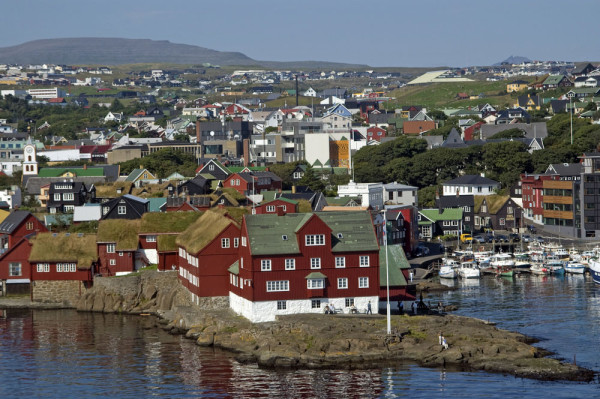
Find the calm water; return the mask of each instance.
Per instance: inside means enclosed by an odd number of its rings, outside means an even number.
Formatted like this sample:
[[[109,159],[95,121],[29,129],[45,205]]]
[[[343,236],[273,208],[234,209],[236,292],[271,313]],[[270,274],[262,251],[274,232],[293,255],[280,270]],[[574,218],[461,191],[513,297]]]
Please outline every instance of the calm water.
[[[278,372],[236,363],[228,353],[198,347],[181,336],[171,336],[155,328],[152,318],[84,313],[66,310],[56,311],[7,310],[0,320],[0,397],[47,397],[54,398],[91,397],[124,398],[165,397],[169,398],[190,397],[244,398],[249,397],[290,398],[383,398],[480,397],[490,398],[533,397],[569,398],[585,396],[600,397],[599,384],[541,382],[481,372],[449,372],[406,365],[380,370],[352,371],[308,371]],[[500,327],[517,331],[543,339],[538,345],[555,352],[558,356],[572,361],[575,355],[578,364],[600,371],[600,287],[581,277],[532,277],[513,280],[485,278],[480,281],[455,282],[462,289],[426,297],[434,304],[439,300],[459,306],[457,313],[496,321]]]

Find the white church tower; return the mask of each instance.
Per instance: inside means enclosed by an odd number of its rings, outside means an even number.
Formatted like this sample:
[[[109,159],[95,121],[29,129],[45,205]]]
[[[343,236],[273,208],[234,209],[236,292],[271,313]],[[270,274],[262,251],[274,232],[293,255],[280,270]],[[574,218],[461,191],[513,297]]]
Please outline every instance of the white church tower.
[[[23,171],[23,175],[38,175],[38,163],[36,157],[36,146],[32,143],[31,138],[28,138],[26,145],[24,147]]]

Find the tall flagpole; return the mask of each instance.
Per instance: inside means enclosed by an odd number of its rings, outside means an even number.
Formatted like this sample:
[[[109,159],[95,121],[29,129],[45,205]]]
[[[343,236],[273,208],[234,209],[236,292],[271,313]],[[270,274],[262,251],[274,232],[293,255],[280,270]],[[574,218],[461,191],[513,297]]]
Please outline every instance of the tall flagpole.
[[[387,300],[387,334],[391,334],[391,312],[390,305],[389,282],[389,270],[388,255],[387,232],[387,225],[386,210],[384,205],[384,214],[383,212],[384,220],[384,224],[383,222],[384,228],[383,230],[384,234],[384,241],[386,256],[386,278]]]

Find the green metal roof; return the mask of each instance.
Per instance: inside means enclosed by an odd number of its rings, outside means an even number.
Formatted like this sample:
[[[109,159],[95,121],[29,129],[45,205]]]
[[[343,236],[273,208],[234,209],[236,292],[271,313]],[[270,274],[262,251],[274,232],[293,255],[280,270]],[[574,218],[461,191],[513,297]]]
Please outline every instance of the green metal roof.
[[[247,166],[249,167],[241,166],[230,166],[226,168],[233,174],[234,173],[239,173],[246,169],[248,169],[252,171],[265,171],[267,168],[263,166]]]
[[[548,85],[555,85],[560,83],[564,77],[564,75],[551,75],[547,77],[547,78],[543,83],[543,84]]]
[[[376,239],[370,214],[365,211],[342,211],[340,212],[327,212],[288,214],[281,216],[272,214],[250,215],[245,215],[246,227],[249,234],[250,247],[252,255],[261,255],[296,254],[300,253],[298,244],[299,240],[296,235],[300,228],[306,224],[314,214],[332,229],[332,252],[341,252],[378,251],[379,247]]]
[[[389,276],[390,286],[403,286],[407,285],[407,281],[402,273],[401,269],[410,269],[411,267],[406,257],[403,249],[401,245],[387,245],[387,267],[389,270]],[[380,287],[387,287],[386,256],[386,246],[382,246],[380,249],[380,253],[379,257],[380,261]]]
[[[71,168],[43,168],[38,172],[38,177],[59,177],[69,172],[73,173],[76,176],[104,176],[104,168],[88,168],[86,169],[69,167]]]
[[[166,203],[167,199],[165,198],[160,198],[156,197],[158,198],[147,198],[149,201],[149,212],[161,212],[161,207]]]
[[[239,261],[235,261],[228,269],[229,272],[236,275],[239,275]]]
[[[278,192],[279,191],[263,191],[260,193],[263,197],[263,201],[269,201],[269,202],[275,199],[275,197]]]
[[[304,277],[306,278],[304,279],[323,279],[327,278],[323,273],[317,272],[313,272]]]
[[[443,210],[441,214],[438,209],[426,209],[418,211],[423,215],[432,221],[455,220],[462,220],[463,210],[454,208],[448,208]]]

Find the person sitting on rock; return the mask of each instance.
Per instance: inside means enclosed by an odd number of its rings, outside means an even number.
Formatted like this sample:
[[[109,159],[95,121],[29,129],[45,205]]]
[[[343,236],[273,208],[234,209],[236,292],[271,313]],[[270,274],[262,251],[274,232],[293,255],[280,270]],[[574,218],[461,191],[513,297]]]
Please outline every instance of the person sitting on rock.
[[[442,337],[442,343],[443,349],[447,350],[449,347],[449,346],[445,338],[446,337]]]
[[[326,305],[324,309],[324,313],[327,314],[331,313],[330,312],[330,309],[328,305]]]

